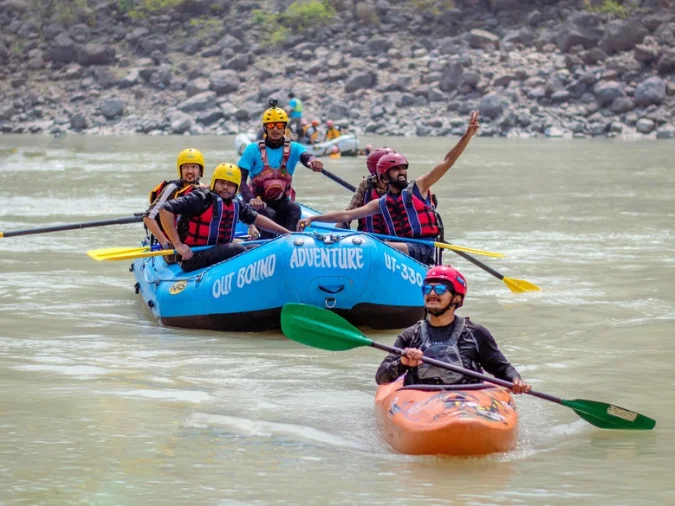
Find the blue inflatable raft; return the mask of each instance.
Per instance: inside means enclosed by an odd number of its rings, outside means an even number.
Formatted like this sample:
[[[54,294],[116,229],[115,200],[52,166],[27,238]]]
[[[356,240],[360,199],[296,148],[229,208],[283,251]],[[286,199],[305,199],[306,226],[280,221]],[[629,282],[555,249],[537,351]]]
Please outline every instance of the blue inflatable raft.
[[[357,232],[337,229],[333,231],[319,230],[282,236],[228,260],[200,270],[184,273],[177,264],[167,264],[161,256],[135,260],[132,267],[136,282],[136,289],[156,317],[165,325],[188,328],[245,331],[269,330],[278,327],[281,309],[286,302],[299,302],[332,309],[355,324],[380,329],[404,328],[422,318],[424,313],[421,288],[427,267],[392,248],[376,238]],[[303,209],[303,214],[316,213],[309,209]]]

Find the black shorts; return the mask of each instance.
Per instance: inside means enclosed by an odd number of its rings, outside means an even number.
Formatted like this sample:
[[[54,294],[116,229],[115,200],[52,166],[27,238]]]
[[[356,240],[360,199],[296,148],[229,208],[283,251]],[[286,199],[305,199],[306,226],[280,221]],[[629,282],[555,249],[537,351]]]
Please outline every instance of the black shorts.
[[[416,243],[407,243],[409,254],[410,257],[420,262],[425,264],[430,265],[434,264],[435,260],[434,255],[434,247],[429,245]]]

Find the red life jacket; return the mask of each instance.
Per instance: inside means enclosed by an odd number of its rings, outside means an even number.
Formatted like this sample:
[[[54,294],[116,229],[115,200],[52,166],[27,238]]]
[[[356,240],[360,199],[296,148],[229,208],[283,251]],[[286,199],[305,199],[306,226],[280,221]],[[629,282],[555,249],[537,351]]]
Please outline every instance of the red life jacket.
[[[265,201],[271,201],[279,199],[284,194],[294,200],[295,195],[292,186],[292,175],[288,173],[286,166],[291,153],[291,143],[290,139],[285,139],[283,146],[283,153],[280,167],[276,169],[271,168],[268,162],[265,141],[259,141],[258,145],[263,166],[263,170],[251,180],[250,189],[253,194]]]
[[[376,214],[365,218],[359,218],[358,223],[357,230],[365,232],[383,234],[388,234],[384,222],[383,214]],[[367,189],[364,194],[363,205],[364,205],[373,200],[377,200],[381,198],[381,196],[377,191],[376,186],[369,177]]]
[[[187,220],[181,219],[179,235],[183,243],[190,246],[199,246],[221,244],[228,244],[234,239],[236,227],[238,221],[240,204],[238,200],[232,200],[227,204],[218,196],[212,193],[212,204],[201,215],[188,217]]]
[[[185,195],[194,189],[195,184],[188,184],[187,186],[183,180],[179,179],[180,180],[163,181],[150,191],[149,196],[150,205],[152,204],[167,186],[174,183],[177,187],[175,191],[170,195],[168,196],[167,200],[169,200]]]
[[[439,233],[438,221],[434,207],[427,199],[422,196],[416,184],[414,180],[399,194],[395,195],[389,192],[378,200],[387,234],[401,237],[424,238],[435,238]]]

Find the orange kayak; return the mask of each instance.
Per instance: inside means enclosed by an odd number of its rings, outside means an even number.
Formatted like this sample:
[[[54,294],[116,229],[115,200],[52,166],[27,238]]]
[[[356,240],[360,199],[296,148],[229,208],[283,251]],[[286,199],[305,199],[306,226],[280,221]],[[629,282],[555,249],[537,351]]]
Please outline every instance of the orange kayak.
[[[462,456],[503,452],[514,448],[517,442],[518,418],[513,398],[506,389],[488,384],[445,386],[425,385],[403,386],[403,378],[392,383],[379,386],[375,398],[376,417],[379,429],[388,443],[396,450],[405,454],[442,454]]]

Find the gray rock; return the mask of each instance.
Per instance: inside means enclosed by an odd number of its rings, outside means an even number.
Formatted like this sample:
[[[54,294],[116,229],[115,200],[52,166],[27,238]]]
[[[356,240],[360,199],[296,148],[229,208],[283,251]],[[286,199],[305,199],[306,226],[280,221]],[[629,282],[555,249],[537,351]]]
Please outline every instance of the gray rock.
[[[669,50],[663,52],[657,63],[657,69],[659,74],[666,75],[675,72],[675,50]]]
[[[76,24],[70,27],[68,31],[69,36],[76,42],[80,43],[84,43],[88,41],[90,36],[90,28],[85,24],[79,23],[81,24]]]
[[[625,113],[634,109],[635,105],[634,101],[630,97],[620,96],[613,100],[610,108],[613,113],[617,114],[621,114]]]
[[[240,82],[238,74],[232,70],[220,70],[209,73],[210,89],[214,91],[219,95],[225,95],[239,90]]]
[[[88,128],[88,123],[86,118],[83,113],[77,113],[71,117],[70,121],[70,125],[71,129],[78,131],[84,130],[84,129]]]
[[[660,77],[655,76],[647,79],[638,84],[634,92],[635,102],[638,106],[644,106],[652,104],[662,104],[666,97],[666,84]]]
[[[369,40],[366,46],[366,50],[368,55],[377,56],[385,53],[393,46],[390,40],[380,37],[374,37]]]
[[[221,68],[228,69],[239,71],[245,71],[249,64],[249,59],[248,55],[244,54],[239,54],[228,60]]]
[[[534,10],[529,13],[527,17],[527,23],[532,27],[536,26],[540,23],[542,19],[542,15],[540,11],[536,10]]]
[[[74,42],[66,33],[61,33],[55,38],[46,54],[47,59],[59,63],[69,63],[77,60],[77,50]]]
[[[199,77],[191,80],[186,84],[186,91],[187,97],[191,97],[198,94],[210,90],[210,79],[203,77]]]
[[[440,102],[446,100],[446,97],[444,93],[439,89],[434,88],[430,88],[430,89],[427,95],[427,100],[430,102]]]
[[[193,96],[182,102],[177,106],[179,110],[188,113],[208,110],[216,106],[216,98],[217,96],[215,91],[206,91]]]
[[[601,62],[607,59],[608,55],[600,47],[596,47],[589,50],[580,51],[579,56],[582,61],[588,65],[593,65],[597,63]]]
[[[140,73],[138,69],[134,69],[129,72],[130,73],[117,84],[120,89],[130,88],[136,84],[140,81]]]
[[[243,51],[245,48],[245,43],[241,40],[237,38],[230,34],[227,34],[222,38],[218,41],[217,45],[222,48],[230,48],[236,53]]]
[[[604,34],[604,30],[600,27],[596,26],[581,26],[568,22],[557,31],[555,38],[555,44],[562,52],[568,52],[574,46],[580,45],[587,49],[595,47]]]
[[[460,78],[463,72],[463,67],[458,63],[453,63],[447,68],[442,73],[439,86],[441,90],[447,92],[455,90],[459,85]]]
[[[553,93],[552,93],[550,99],[551,97],[552,102],[556,103],[557,102],[564,102],[570,99],[570,94],[568,91],[564,90],[560,90]]]
[[[636,130],[640,133],[646,134],[650,132],[654,129],[655,123],[653,120],[643,118],[639,119],[635,125]]]
[[[45,63],[41,53],[30,58],[26,64],[27,69],[35,71],[43,69],[45,67]]]
[[[331,104],[328,110],[328,116],[335,118],[348,117],[349,113],[351,112],[351,108],[344,102],[336,102]]]
[[[675,136],[675,129],[671,126],[664,126],[666,127],[659,128],[657,131],[656,138],[659,139],[673,139]]]
[[[397,103],[398,106],[403,107],[407,107],[411,106],[415,104],[415,96],[411,94],[407,93],[404,93],[401,97],[399,101]]]
[[[118,80],[116,76],[107,68],[103,67],[96,67],[92,75],[101,88],[107,89],[115,86],[118,84]]]
[[[181,112],[177,112],[172,114],[170,118],[170,123],[169,127],[171,132],[177,134],[182,134],[188,131],[193,127],[195,123],[193,118],[189,115],[185,113]]]
[[[459,87],[465,86],[474,87],[479,83],[480,79],[480,74],[476,72],[465,72],[460,75],[458,82]]]
[[[593,92],[598,103],[602,107],[609,105],[618,97],[625,95],[622,84],[615,81],[600,81],[593,87]]]
[[[201,114],[197,116],[196,121],[202,125],[209,126],[218,123],[220,120],[225,118],[223,111],[219,109],[212,109]]]
[[[138,53],[142,55],[150,55],[154,51],[160,51],[161,53],[165,53],[168,47],[167,40],[165,36],[161,34],[154,34],[147,37],[144,37],[139,40],[136,47]]]
[[[115,61],[115,49],[111,46],[92,43],[88,43],[78,49],[78,63],[83,66],[100,65],[112,65]]]
[[[9,60],[9,51],[6,46],[1,40],[0,42],[0,63],[4,64],[8,62]]]
[[[482,116],[493,119],[499,117],[504,109],[501,96],[495,93],[490,93],[482,97],[478,106],[478,109],[481,115]]]
[[[635,59],[646,64],[650,63],[657,60],[660,53],[660,48],[657,46],[642,44],[636,44],[633,55]]]
[[[349,78],[345,84],[344,89],[346,93],[352,93],[360,89],[371,89],[375,87],[377,83],[377,73],[370,71],[356,74]]]
[[[485,49],[491,46],[498,49],[500,40],[498,36],[488,31],[479,29],[472,29],[469,33],[468,41],[470,46],[477,49]]]
[[[18,113],[13,104],[9,103],[5,104],[0,103],[0,120],[5,121],[10,120],[14,115]]]
[[[605,35],[598,45],[603,50],[608,54],[612,54],[632,49],[637,44],[641,42],[648,33],[647,29],[638,21],[633,19],[628,19],[624,20],[613,20],[608,23],[605,28]]]
[[[125,109],[126,105],[122,100],[118,99],[107,99],[103,101],[100,107],[100,111],[103,116],[107,119],[113,119],[124,114]]]

